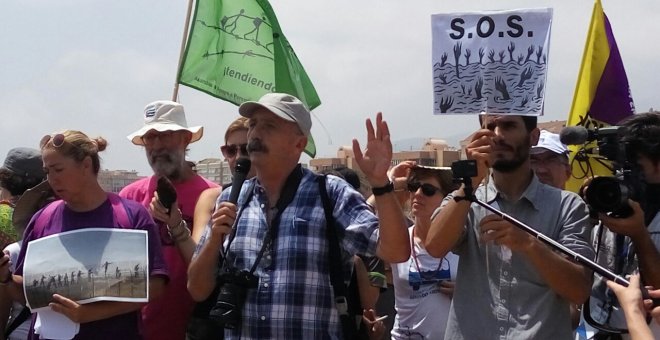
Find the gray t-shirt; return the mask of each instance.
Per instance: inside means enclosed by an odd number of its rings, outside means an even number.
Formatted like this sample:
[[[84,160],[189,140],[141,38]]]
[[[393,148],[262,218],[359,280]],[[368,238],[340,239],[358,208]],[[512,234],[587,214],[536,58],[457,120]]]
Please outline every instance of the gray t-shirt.
[[[480,242],[479,221],[491,212],[473,203],[469,211],[465,229],[454,251],[460,257],[455,290],[444,339],[569,339],[572,333],[569,311],[569,302],[558,295],[550,288],[530,262],[523,256],[504,247]],[[593,258],[594,253],[589,241],[589,229],[587,207],[578,195],[540,183],[535,175],[518,202],[506,201],[495,187],[491,178],[486,196],[486,186],[480,186],[475,192],[476,197],[483,201],[487,197],[489,203],[498,206],[501,210],[572,250],[588,258]],[[449,195],[446,200],[453,198]]]

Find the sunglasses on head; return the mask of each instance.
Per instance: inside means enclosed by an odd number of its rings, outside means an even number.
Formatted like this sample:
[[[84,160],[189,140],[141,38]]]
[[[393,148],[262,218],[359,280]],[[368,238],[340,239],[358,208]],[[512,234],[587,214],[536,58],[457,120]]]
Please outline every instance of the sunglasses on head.
[[[412,182],[408,182],[407,184],[407,188],[409,192],[413,193],[417,192],[417,190],[421,188],[424,195],[430,197],[434,195],[438,192],[441,192],[441,189],[434,186],[430,184],[426,183]]]
[[[41,140],[39,144],[40,145],[40,149],[44,149],[52,140],[52,145],[57,148],[61,147],[64,143],[65,141],[65,137],[63,134],[57,133],[59,134],[51,135],[45,135]]]
[[[247,149],[247,144],[229,144],[221,146],[221,151],[224,157],[227,158],[232,158],[236,156],[239,149],[240,147],[240,152],[243,156],[248,154]]]

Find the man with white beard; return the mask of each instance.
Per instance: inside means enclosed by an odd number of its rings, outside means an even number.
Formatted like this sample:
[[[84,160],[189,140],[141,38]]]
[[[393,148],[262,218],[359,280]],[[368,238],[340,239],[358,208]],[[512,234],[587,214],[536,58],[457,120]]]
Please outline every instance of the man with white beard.
[[[187,278],[187,268],[196,244],[190,237],[195,205],[202,191],[218,185],[203,178],[195,173],[185,160],[185,154],[189,144],[198,141],[203,136],[203,126],[188,127],[182,104],[170,101],[157,101],[146,105],[144,112],[144,126],[127,137],[133,144],[144,146],[149,163],[155,175],[135,182],[126,187],[120,192],[120,196],[138,201],[147,207],[155,221],[159,225],[163,252],[170,274],[170,280],[162,296],[146,305],[142,310],[143,335],[146,340],[180,340],[186,337],[187,324],[194,307],[194,303],[186,288]],[[169,211],[160,202],[155,193],[159,176],[168,177],[176,190],[178,199]]]

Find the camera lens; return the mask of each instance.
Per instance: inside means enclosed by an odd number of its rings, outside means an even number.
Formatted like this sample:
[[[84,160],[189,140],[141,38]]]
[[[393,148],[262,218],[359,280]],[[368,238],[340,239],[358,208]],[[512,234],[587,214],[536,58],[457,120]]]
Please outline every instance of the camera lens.
[[[627,202],[631,193],[628,187],[622,181],[615,177],[595,177],[589,185],[586,192],[586,201],[595,211],[604,213],[619,212],[629,208]]]
[[[233,283],[225,283],[220,289],[215,306],[212,309],[209,314],[209,317],[215,320],[223,327],[229,329],[236,329],[241,319],[241,314],[242,302],[245,297],[245,289]]]

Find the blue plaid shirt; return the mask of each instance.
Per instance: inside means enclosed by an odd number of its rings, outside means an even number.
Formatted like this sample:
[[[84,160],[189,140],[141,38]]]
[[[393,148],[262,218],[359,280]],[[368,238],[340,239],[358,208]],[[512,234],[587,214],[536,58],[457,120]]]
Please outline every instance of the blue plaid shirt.
[[[303,176],[293,201],[284,209],[278,231],[271,246],[264,254],[255,272],[259,279],[258,288],[248,290],[247,299],[242,311],[241,330],[225,330],[225,339],[341,339],[341,326],[334,302],[333,291],[330,284],[329,243],[326,237],[326,221],[315,173],[303,168]],[[361,195],[343,180],[330,175],[327,179],[327,193],[334,206],[334,214],[341,249],[344,254],[342,261],[345,277],[349,277],[352,266],[351,255],[358,254],[374,257],[378,238],[378,220]],[[227,258],[237,269],[249,270],[254,263],[264,241],[268,227],[267,218],[269,203],[263,187],[254,178],[245,182],[242,188],[237,206],[241,209],[235,237],[231,244]],[[208,226],[198,245],[198,252],[205,242],[210,231]],[[228,200],[230,189],[223,191],[218,201]],[[245,202],[251,189],[253,194],[249,202]]]

